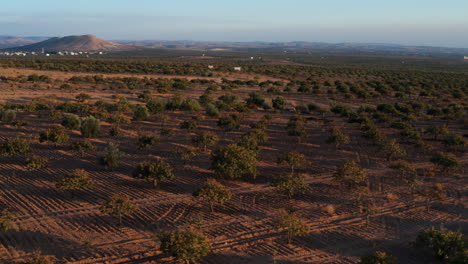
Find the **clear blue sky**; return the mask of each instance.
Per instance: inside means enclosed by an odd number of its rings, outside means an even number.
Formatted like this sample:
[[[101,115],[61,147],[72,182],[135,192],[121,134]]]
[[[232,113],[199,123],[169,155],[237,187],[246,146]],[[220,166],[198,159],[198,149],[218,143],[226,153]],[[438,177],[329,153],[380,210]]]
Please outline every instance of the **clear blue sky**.
[[[44,0],[3,0],[0,6],[0,35],[33,36],[58,36],[84,34],[94,34],[105,39],[164,40],[204,40],[227,41],[291,41],[395,43],[417,45],[430,45],[468,48],[468,0],[235,0]]]

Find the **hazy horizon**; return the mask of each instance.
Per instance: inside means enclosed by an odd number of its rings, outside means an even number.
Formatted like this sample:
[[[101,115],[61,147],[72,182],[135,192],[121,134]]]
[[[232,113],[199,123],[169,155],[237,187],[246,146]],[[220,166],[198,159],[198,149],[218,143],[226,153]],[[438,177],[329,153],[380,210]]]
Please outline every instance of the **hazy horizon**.
[[[235,2],[220,2],[212,0],[193,1],[175,0],[170,2],[157,0],[114,1],[106,0],[97,1],[83,0],[78,3],[71,1],[45,0],[40,3],[26,0],[3,2],[3,9],[0,13],[0,35],[25,36],[43,36],[48,37],[91,34],[107,40],[145,40],[176,41],[180,40],[199,41],[250,42],[256,41],[273,42],[291,42],[296,41],[338,43],[372,43],[468,48],[468,2],[457,0],[443,2],[437,1],[414,1],[410,3],[402,0],[380,3],[368,0],[349,1],[341,0],[333,0],[325,2],[312,0],[292,0],[287,3],[277,0],[239,0]]]

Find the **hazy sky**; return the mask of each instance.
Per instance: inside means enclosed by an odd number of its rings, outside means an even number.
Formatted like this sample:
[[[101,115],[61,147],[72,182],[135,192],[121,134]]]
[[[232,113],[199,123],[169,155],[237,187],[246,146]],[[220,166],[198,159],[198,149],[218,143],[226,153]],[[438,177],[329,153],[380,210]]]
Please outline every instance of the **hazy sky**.
[[[327,42],[367,42],[460,47],[468,48],[468,0],[238,0],[234,1],[226,0],[2,0],[0,7],[0,35],[33,36],[59,36],[83,34],[94,34],[105,39],[198,40],[233,41],[304,41]]]

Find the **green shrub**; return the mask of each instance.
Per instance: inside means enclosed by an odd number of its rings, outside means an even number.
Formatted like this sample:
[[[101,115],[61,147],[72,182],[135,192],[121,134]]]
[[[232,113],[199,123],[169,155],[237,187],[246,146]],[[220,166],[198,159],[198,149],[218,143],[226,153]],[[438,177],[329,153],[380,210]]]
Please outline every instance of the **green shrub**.
[[[1,111],[0,114],[0,120],[5,123],[9,123],[13,122],[16,117],[16,112],[10,109],[6,109],[8,110]]]
[[[62,124],[65,128],[72,130],[76,130],[80,129],[81,123],[81,122],[80,118],[76,115],[68,115],[63,119]]]
[[[202,258],[208,255],[210,251],[210,247],[208,238],[200,232],[189,230],[176,230],[171,232],[163,234],[159,237],[160,243],[160,250],[165,253],[169,254],[179,260],[183,261],[187,263],[194,263],[198,261]]]
[[[96,137],[100,135],[100,121],[94,117],[93,116],[89,116],[82,121],[80,130],[82,135],[87,138],[91,138]]]
[[[465,244],[465,240],[463,234],[459,231],[455,232],[445,229],[438,230],[433,227],[428,229],[421,231],[418,235],[416,239],[413,243],[414,247],[421,250],[424,253],[430,254],[434,258],[445,263],[468,263],[466,262],[455,262],[461,260],[468,261],[467,253],[467,249]]]
[[[16,136],[16,137],[6,139],[1,145],[0,143],[0,154],[13,155],[21,154],[25,154],[31,152],[31,148],[28,142],[27,141]]]

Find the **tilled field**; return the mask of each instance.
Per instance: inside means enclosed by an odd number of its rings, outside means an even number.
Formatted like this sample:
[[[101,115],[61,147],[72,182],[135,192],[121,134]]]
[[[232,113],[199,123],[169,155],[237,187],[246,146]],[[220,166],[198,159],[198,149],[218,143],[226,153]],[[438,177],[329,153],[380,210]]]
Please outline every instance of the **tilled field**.
[[[30,257],[33,251],[38,250],[47,255],[55,255],[61,263],[176,263],[177,261],[158,250],[157,234],[179,227],[191,227],[203,232],[210,238],[212,252],[201,263],[306,263],[356,263],[361,256],[379,250],[389,252],[403,263],[426,263],[410,246],[417,232],[430,226],[466,229],[467,183],[463,168],[459,172],[440,175],[430,181],[443,183],[447,191],[445,200],[434,202],[427,213],[423,199],[412,196],[404,185],[395,182],[385,160],[368,141],[360,136],[359,125],[346,123],[339,116],[329,115],[327,124],[317,121],[309,122],[307,128],[309,136],[299,144],[284,130],[291,113],[272,112],[273,119],[266,131],[270,138],[261,151],[258,166],[260,173],[255,181],[222,181],[234,194],[233,199],[209,212],[207,205],[193,198],[192,193],[214,174],[210,169],[209,152],[199,151],[197,156],[186,164],[175,158],[171,152],[175,147],[191,145],[191,136],[200,131],[212,130],[220,135],[222,145],[228,144],[248,129],[247,124],[259,120],[265,113],[261,110],[247,114],[240,131],[224,132],[216,126],[216,119],[201,120],[198,130],[189,132],[178,128],[181,121],[190,119],[190,114],[178,111],[169,113],[170,119],[163,126],[177,130],[177,135],[172,137],[161,136],[159,143],[147,149],[138,150],[136,131],[157,133],[162,125],[154,118],[122,126],[122,134],[115,138],[107,137],[109,125],[103,121],[101,137],[92,140],[98,150],[86,152],[83,156],[69,149],[68,144],[55,145],[38,142],[37,137],[46,129],[60,124],[51,122],[43,113],[18,112],[17,119],[27,122],[27,126],[18,128],[3,123],[0,127],[0,135],[3,139],[18,135],[29,140],[34,154],[49,159],[49,167],[35,170],[27,168],[24,156],[0,156],[0,202],[14,213],[12,229],[0,233],[0,258],[3,263],[15,263]],[[332,182],[332,176],[340,162],[351,159],[358,161],[369,176],[369,185],[379,210],[367,222],[354,205],[353,194]],[[274,175],[286,170],[276,163],[276,158],[286,151],[295,151],[305,154],[312,164],[302,170],[311,189],[309,193],[295,196],[291,199],[278,193],[269,183]],[[152,188],[151,184],[131,177],[132,170],[139,162],[151,160],[161,156],[174,167],[175,180],[161,182],[157,188]],[[282,232],[275,228],[272,219],[284,208],[295,208],[310,228],[310,233],[302,237],[295,237],[289,245]],[[76,168],[86,169],[97,184],[94,189],[78,191],[73,194],[55,188],[55,180]],[[116,195],[125,196],[136,204],[137,212],[125,217],[121,226],[115,218],[100,214],[99,209],[100,203]],[[97,163],[107,142],[116,142],[125,154],[119,167],[111,172]],[[326,143],[328,127],[339,126],[351,137],[352,144],[338,150]],[[408,144],[408,158],[416,167],[439,173],[428,161],[428,156],[417,152]],[[71,141],[81,138],[79,131],[71,131]],[[465,153],[460,150],[458,156],[464,164],[467,160]],[[331,214],[323,208],[331,204],[336,211]],[[90,96],[99,96],[106,92],[100,91]],[[301,100],[317,100],[301,96]],[[388,199],[389,192],[397,198]]]

